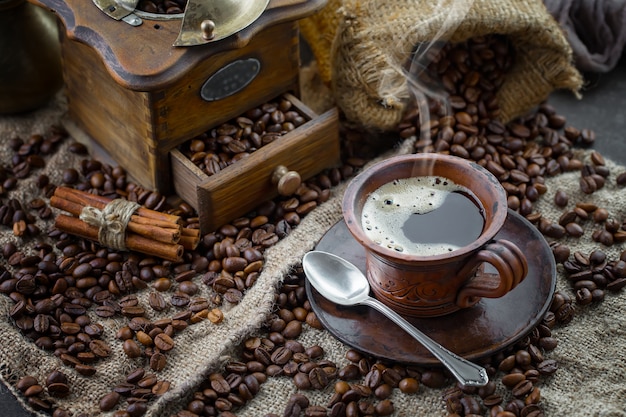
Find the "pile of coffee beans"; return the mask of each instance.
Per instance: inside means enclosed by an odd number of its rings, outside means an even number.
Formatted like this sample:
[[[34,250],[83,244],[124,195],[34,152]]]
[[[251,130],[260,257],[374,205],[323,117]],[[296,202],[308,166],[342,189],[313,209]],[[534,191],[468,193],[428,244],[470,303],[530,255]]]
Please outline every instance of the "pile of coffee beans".
[[[41,232],[36,224],[34,216],[28,213],[27,212],[19,200],[12,198],[0,203],[0,224],[12,228],[14,236],[19,237],[36,236]],[[39,202],[31,203],[31,208],[40,208],[44,206],[39,207]]]
[[[149,13],[164,14],[176,14],[183,13],[187,4],[187,0],[140,0],[136,6],[136,9],[145,12]]]
[[[96,375],[98,361],[107,358],[113,349],[101,339],[105,327],[96,319],[124,319],[128,322],[115,335],[128,358],[144,359],[146,366],[155,376],[167,365],[167,352],[176,348],[176,335],[195,323],[205,320],[218,324],[225,318],[220,308],[223,302],[237,303],[255,282],[264,264],[263,251],[290,233],[307,213],[330,197],[330,189],[353,174],[354,165],[329,170],[302,184],[293,197],[276,199],[262,204],[250,215],[236,220],[203,237],[196,251],[185,253],[183,262],[175,263],[138,254],[118,252],[54,229],[49,230],[42,239],[32,241],[31,246],[9,242],[2,249],[2,258],[6,265],[0,268],[0,291],[14,301],[9,317],[24,336],[43,350],[52,352],[66,366],[85,376]],[[64,167],[60,174],[61,184],[110,198],[126,198],[148,208],[182,216],[185,227],[199,227],[197,213],[184,202],[169,203],[161,193],[146,190],[128,181],[124,170],[87,157],[76,167]],[[19,237],[35,236],[35,216],[50,220],[52,212],[47,200],[56,187],[44,173],[34,178],[41,194],[27,203],[14,199],[0,200],[4,222],[0,226],[13,228],[22,221],[28,226]],[[139,386],[122,392],[115,390],[102,401],[101,406],[117,408],[120,415],[142,416],[149,400],[162,393],[168,383],[157,379],[159,389]],[[32,167],[26,175],[16,178],[10,169],[3,168],[6,180],[16,179],[8,188],[17,187],[20,181],[33,176],[45,165],[44,146],[31,146],[26,153],[24,143],[42,144],[59,135],[58,143],[69,135],[58,128],[51,128],[49,133],[28,141],[14,139],[13,151],[24,154],[13,158],[15,164],[20,164],[33,152],[38,152],[43,162]],[[55,407],[54,401],[35,395],[35,387],[29,391],[29,402],[34,408],[50,411],[56,416],[68,415],[66,411]],[[67,146],[71,153],[86,155],[86,148],[75,141]],[[172,312],[165,318],[153,321],[146,318],[150,309],[162,313]],[[146,306],[140,303],[135,291],[149,290]],[[201,285],[211,287],[213,296],[206,298],[199,295]],[[353,163],[363,165],[362,159],[354,158]]]
[[[280,98],[249,110],[245,114],[212,129],[188,141],[180,146],[181,152],[209,176],[216,174],[226,167],[248,156],[253,152],[266,145],[273,142],[287,133],[304,124],[307,120],[287,98]]]
[[[538,326],[527,336],[510,348],[493,356],[485,365],[491,377],[499,375],[501,384],[507,389],[504,395],[497,389],[493,379],[484,387],[477,388],[471,387],[455,386],[446,390],[443,396],[450,417],[481,415],[504,417],[527,416],[542,416],[540,384],[542,380],[555,374],[559,366],[556,361],[545,357],[545,353],[557,348],[557,340],[552,337],[552,328],[557,325],[567,324],[573,318],[574,310],[571,298],[565,293],[557,292],[547,313]]]
[[[607,259],[607,255],[599,248],[586,255],[580,252],[575,252],[572,257],[563,262],[564,269],[575,293],[577,304],[584,305],[604,300],[606,291],[617,292],[626,286],[626,251],[622,251],[618,260],[611,260]]]
[[[0,166],[0,198],[16,188],[20,180],[30,177],[32,173],[45,166],[45,157],[55,151],[58,144],[68,136],[65,130],[57,126],[51,126],[46,135],[34,134],[26,140],[15,136],[9,140],[9,146],[14,152],[10,162],[11,166]],[[12,228],[15,237],[30,237],[39,235],[40,231],[35,223],[36,217],[26,209],[26,202],[22,202],[14,198],[10,198],[5,201],[0,200],[0,224]],[[30,208],[38,212],[39,218],[46,219],[51,216],[51,212],[43,199],[36,199],[27,203]],[[44,178],[36,184],[43,188],[48,184]]]
[[[137,368],[129,373],[126,377],[125,381],[115,386],[111,392],[101,397],[99,401],[99,407],[102,412],[110,411],[117,407],[124,399],[127,404],[126,408],[116,412],[117,415],[134,416],[140,416],[146,413],[148,406],[148,401],[153,398],[164,394],[170,389],[170,382],[163,380],[159,380],[156,374],[152,373],[148,373],[142,368]]]
[[[53,409],[54,398],[62,398],[68,396],[71,392],[67,376],[62,372],[58,370],[54,370],[46,377],[45,384],[40,384],[35,377],[27,376],[20,378],[16,384],[16,387],[27,399],[28,404],[36,410],[43,411],[49,411]]]
[[[547,191],[544,178],[568,171],[586,169],[590,171],[594,168],[584,164],[573,156],[573,145],[590,145],[595,138],[594,134],[586,129],[582,131],[567,129],[568,134],[564,134],[565,118],[557,114],[554,108],[545,103],[527,116],[505,125],[497,120],[499,110],[495,94],[511,64],[512,51],[502,38],[492,37],[471,40],[466,43],[448,47],[433,66],[448,94],[452,113],[449,108],[441,103],[431,102],[430,114],[423,127],[418,109],[408,112],[405,119],[399,126],[401,137],[424,131],[428,133],[416,142],[416,152],[433,152],[449,154],[473,160],[496,176],[507,192],[509,207],[535,223],[540,221],[541,215],[533,212],[533,204]]]

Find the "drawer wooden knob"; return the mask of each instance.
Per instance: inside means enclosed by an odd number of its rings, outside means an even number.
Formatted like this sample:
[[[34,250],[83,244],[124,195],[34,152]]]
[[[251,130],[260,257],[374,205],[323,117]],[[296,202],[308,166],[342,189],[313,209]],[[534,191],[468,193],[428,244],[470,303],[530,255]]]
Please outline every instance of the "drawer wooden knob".
[[[272,183],[277,185],[277,189],[279,194],[283,196],[289,196],[295,193],[301,183],[301,177],[299,173],[295,171],[291,171],[287,169],[284,165],[280,165],[275,168],[272,174]]]

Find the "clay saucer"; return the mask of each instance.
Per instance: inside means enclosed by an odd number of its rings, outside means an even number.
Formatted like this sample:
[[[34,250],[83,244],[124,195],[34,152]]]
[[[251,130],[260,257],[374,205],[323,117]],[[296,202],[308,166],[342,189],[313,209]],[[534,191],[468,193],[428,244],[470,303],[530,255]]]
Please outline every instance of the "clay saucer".
[[[526,256],[529,266],[528,275],[516,288],[503,297],[496,299],[483,299],[473,307],[440,317],[419,319],[407,318],[411,323],[446,348],[470,360],[476,360],[487,357],[513,344],[529,333],[542,319],[549,308],[556,285],[556,265],[550,248],[545,239],[533,225],[520,215],[509,210],[506,223],[497,235],[497,239],[507,239],[517,244]],[[313,310],[324,327],[335,337],[344,343],[366,354],[403,363],[436,366],[441,365],[429,352],[383,315],[367,307],[347,307],[339,306],[325,299],[306,280],[306,291]],[[316,250],[326,251],[342,257],[353,263],[364,272],[365,268],[365,252],[353,238],[342,220],[333,226],[317,244]]]

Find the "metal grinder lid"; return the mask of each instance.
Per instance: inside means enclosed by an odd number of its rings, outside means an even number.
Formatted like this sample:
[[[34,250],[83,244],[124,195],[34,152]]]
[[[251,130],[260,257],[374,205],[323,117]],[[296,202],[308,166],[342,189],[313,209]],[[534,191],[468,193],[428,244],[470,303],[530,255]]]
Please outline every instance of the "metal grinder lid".
[[[201,45],[223,39],[240,31],[254,23],[263,13],[267,7],[269,0],[188,0],[183,14],[165,15],[168,19],[182,19],[181,27],[177,38],[173,46],[190,46]],[[140,0],[91,0],[99,9],[110,17],[116,20],[122,20],[133,26],[139,26],[142,22],[142,17],[155,17],[160,15],[143,13],[135,9]]]

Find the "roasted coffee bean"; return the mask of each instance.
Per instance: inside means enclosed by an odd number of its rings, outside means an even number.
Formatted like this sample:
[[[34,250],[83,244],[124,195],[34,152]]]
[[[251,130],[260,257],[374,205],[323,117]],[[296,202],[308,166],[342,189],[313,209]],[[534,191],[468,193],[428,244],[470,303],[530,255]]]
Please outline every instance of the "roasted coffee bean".
[[[216,308],[209,310],[207,314],[207,319],[213,323],[218,324],[222,322],[224,318],[224,314],[223,313],[220,309]]]
[[[401,374],[396,370],[393,368],[387,368],[382,371],[382,378],[384,382],[390,385],[395,388],[396,387],[397,387],[402,378]]]
[[[152,284],[156,291],[163,292],[168,290],[171,286],[171,280],[167,278],[163,277],[162,277],[155,280]]]
[[[101,306],[96,307],[95,312],[96,315],[103,318],[109,318],[113,317],[116,313],[115,309],[111,306],[105,305]]]
[[[156,292],[151,292],[148,297],[148,301],[151,308],[157,311],[163,311],[167,309],[167,303],[165,299],[160,293]]]
[[[156,371],[160,371],[164,369],[167,363],[167,359],[165,355],[159,352],[155,352],[157,353],[154,353],[150,356],[149,365],[152,370]]]
[[[145,402],[134,402],[130,404],[127,406],[126,411],[130,416],[131,417],[138,417],[142,416],[146,413],[147,409],[147,406]]]
[[[109,411],[116,407],[120,399],[120,395],[116,392],[110,392],[102,397],[99,402],[99,407],[101,411]]]
[[[184,281],[180,283],[178,287],[179,291],[180,291],[187,294],[191,296],[196,294],[199,290],[198,285],[191,281]]]
[[[151,391],[153,395],[157,395],[157,396],[165,394],[170,388],[171,384],[169,381],[165,381],[161,380],[162,381],[156,381],[156,383],[152,386]]]
[[[37,396],[43,392],[44,388],[40,385],[36,383],[30,386],[23,391],[24,396],[29,397]]]
[[[384,383],[375,388],[374,393],[375,397],[379,399],[385,399],[391,396],[393,389],[394,388],[389,385]]]
[[[329,382],[328,375],[322,368],[316,367],[311,370],[308,375],[311,385],[313,389],[320,390],[326,387]]]
[[[562,263],[566,261],[569,257],[571,252],[569,247],[565,245],[556,243],[558,244],[553,245],[552,248],[552,252],[557,263]]]
[[[382,383],[382,373],[380,369],[376,368],[372,368],[365,376],[364,383],[369,387],[373,389],[374,389]]]
[[[97,371],[95,367],[88,365],[77,363],[79,364],[75,364],[74,369],[80,374],[86,376],[90,376],[94,375]]]
[[[138,381],[137,382],[137,386],[141,387],[142,388],[150,388],[157,383],[157,378],[155,374],[148,374]]]
[[[184,307],[188,305],[190,301],[190,297],[186,294],[181,292],[176,292],[171,296],[170,301],[171,304],[176,307]]]
[[[593,163],[593,164],[602,166],[605,165],[605,161],[603,156],[598,152],[596,151],[592,151],[590,155],[590,158]]]
[[[89,347],[92,352],[97,356],[103,358],[109,357],[112,351],[112,350],[104,341],[98,339],[94,340],[93,340],[89,343]]]
[[[46,381],[46,386],[48,386],[55,383],[59,383],[66,384],[68,381],[67,376],[60,371],[56,370],[53,370],[47,377],[45,383]]]
[[[271,354],[270,358],[273,363],[281,366],[286,364],[292,358],[293,352],[287,348],[283,346],[278,348]]]
[[[282,333],[286,338],[290,339],[294,339],[298,337],[302,332],[302,323],[296,320],[293,320],[288,323],[287,324],[285,328],[282,332]]]
[[[167,352],[174,348],[174,342],[172,338],[166,334],[162,333],[157,335],[154,339],[154,344],[159,350],[163,352]]]
[[[52,406],[48,400],[38,397],[29,397],[28,400],[28,404],[36,410],[43,411],[48,411],[48,413]]]
[[[320,406],[308,406],[304,411],[304,416],[307,417],[326,417],[329,415],[328,414],[325,407]]]
[[[526,379],[525,375],[521,373],[510,373],[512,374],[503,375],[502,380],[503,385],[507,386],[507,387],[511,388],[515,386]]]
[[[607,210],[603,208],[598,208],[597,210],[593,211],[592,216],[593,221],[596,223],[601,223],[607,220],[609,216],[609,214]]]
[[[585,176],[580,179],[579,183],[580,189],[583,193],[587,194],[591,194],[595,192],[598,188],[598,185],[594,178],[590,176]]]
[[[480,415],[482,410],[481,411],[481,406],[476,398],[471,396],[465,396],[460,399],[460,403],[462,407],[465,416],[476,415]]]
[[[520,398],[525,396],[529,394],[534,388],[534,387],[531,381],[524,379],[514,386],[511,390],[511,392],[515,397]]]
[[[293,377],[294,385],[300,390],[307,390],[311,388],[312,388],[312,384],[308,374],[306,374],[301,372],[297,372]]]
[[[230,385],[222,375],[218,374],[211,374],[209,377],[211,388],[220,395],[227,395],[230,391],[231,388]]]
[[[343,380],[347,381],[356,379],[360,374],[359,368],[355,365],[353,364],[349,364],[344,367],[340,369],[338,373],[338,377]]]
[[[129,373],[126,377],[126,382],[130,383],[131,384],[136,384],[139,380],[143,378],[145,374],[145,370],[142,368],[137,368]]]
[[[547,359],[538,364],[537,365],[537,370],[543,375],[551,375],[555,373],[558,367],[556,361],[551,359]]]
[[[441,372],[436,370],[428,370],[423,372],[421,376],[421,383],[428,387],[433,388],[439,388],[443,387],[446,383],[446,379],[445,375]]]
[[[123,349],[126,355],[130,358],[137,358],[141,356],[141,349],[137,343],[132,339],[128,339],[124,341],[123,345]]]
[[[73,168],[67,168],[67,169],[63,171],[62,176],[63,183],[68,184],[75,184],[79,179],[79,174],[77,170]]]
[[[301,394],[293,394],[289,399],[283,413],[283,417],[299,417],[302,411],[310,406],[308,398]]]
[[[37,380],[35,377],[29,376],[23,376],[25,377],[20,378],[17,383],[16,385],[17,389],[21,391],[23,393],[29,388],[34,385],[38,384]]]
[[[414,378],[409,377],[407,378],[403,378],[398,384],[398,388],[399,388],[401,392],[409,394],[418,392],[419,388],[419,382],[418,380]]]

